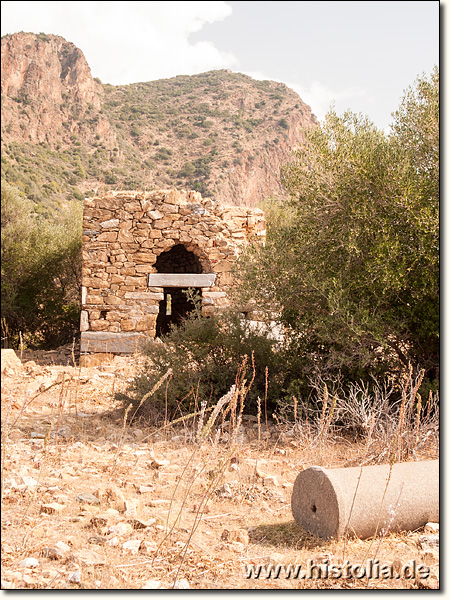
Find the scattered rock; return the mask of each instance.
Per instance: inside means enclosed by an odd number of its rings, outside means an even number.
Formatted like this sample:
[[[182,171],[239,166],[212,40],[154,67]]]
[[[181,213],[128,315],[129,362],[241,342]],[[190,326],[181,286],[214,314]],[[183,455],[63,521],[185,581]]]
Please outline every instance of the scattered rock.
[[[122,535],[122,536],[131,534],[133,530],[132,524],[121,522],[114,525],[110,526],[108,530],[108,532],[116,535]]]
[[[267,476],[263,478],[263,485],[266,487],[279,487],[280,485],[276,477],[277,476]]]
[[[279,447],[275,448],[275,453],[284,456],[286,455],[286,450],[281,448],[277,448]]]
[[[70,437],[71,436],[70,429],[65,427],[61,427],[57,430],[51,432],[51,437],[53,438],[60,437],[64,439],[66,439]]]
[[[98,554],[90,550],[86,549],[81,549],[83,550],[78,551],[76,555],[76,559],[81,563],[85,564],[87,566],[100,566],[106,564],[106,559]]]
[[[92,505],[100,504],[100,502],[99,498],[90,493],[81,493],[76,497],[77,501],[81,502],[82,503],[86,503]]]
[[[36,374],[40,372],[41,372],[41,368],[37,365],[35,361],[31,360],[30,360],[23,363],[23,366],[26,371],[31,373],[35,375]]]
[[[43,504],[40,509],[40,512],[46,514],[52,515],[53,514],[58,514],[62,512],[66,507],[65,505],[54,502],[54,503],[47,504]]]
[[[190,587],[189,582],[185,579],[181,579],[176,581],[173,587],[173,589],[179,589],[181,590],[186,589],[190,589]]]
[[[439,534],[431,534],[433,535],[421,536],[419,538],[419,544],[422,549],[426,550],[431,548],[432,549],[439,549]]]
[[[100,514],[98,515],[94,515],[90,520],[90,524],[94,527],[99,528],[107,526],[109,517],[109,515]]]
[[[124,502],[124,509],[125,516],[130,517],[136,517],[137,513],[137,501],[135,500],[126,499]]]
[[[249,545],[249,536],[247,530],[243,529],[233,530],[229,530],[225,529],[222,533],[221,540],[231,543],[232,542],[239,542],[245,545]]]
[[[139,550],[139,551],[143,553],[150,554],[156,552],[158,547],[156,543],[147,540],[143,540],[140,545]]]
[[[152,486],[146,486],[144,485],[139,487],[138,492],[141,494],[149,493],[154,491],[154,487]]]
[[[237,541],[232,541],[230,544],[231,549],[235,552],[240,553],[244,552],[245,546],[243,543]]]
[[[69,573],[68,576],[67,580],[69,583],[73,583],[78,584],[81,582],[81,571],[78,569],[76,569],[76,570]]]
[[[30,557],[23,560],[19,563],[19,567],[24,568],[35,568],[39,565],[39,561],[35,558]]]
[[[244,428],[240,427],[237,433],[236,438],[236,443],[241,445],[246,444],[250,441],[249,440]]]
[[[44,547],[42,550],[42,556],[51,560],[60,560],[64,558],[64,552],[62,552],[59,548],[53,547]]]
[[[65,553],[69,552],[71,549],[71,547],[69,545],[62,541],[60,541],[55,544],[55,547]]]
[[[107,541],[106,538],[101,536],[96,535],[88,538],[88,543],[96,545],[103,545]]]
[[[255,469],[255,474],[256,478],[258,478],[264,480],[264,478],[268,477],[269,475],[258,466],[256,464]]]
[[[144,529],[151,526],[155,523],[156,523],[156,519],[154,518],[149,519],[145,521],[137,518],[132,518],[134,519],[128,519],[128,523],[136,530],[140,529]]]
[[[156,469],[158,469],[162,467],[167,466],[170,464],[170,461],[166,459],[158,459],[154,458],[150,463],[151,468]]]
[[[122,546],[123,550],[131,552],[133,554],[138,554],[141,543],[141,540],[137,539],[133,539],[126,542],[122,544]]]
[[[156,580],[149,580],[139,589],[159,589],[161,585],[161,582]]]
[[[116,536],[114,536],[106,542],[106,545],[113,547],[117,547],[120,543],[120,541],[118,537]]]
[[[131,433],[138,441],[142,440],[142,439],[145,435],[143,431],[140,429],[133,429]]]
[[[115,508],[119,513],[123,513],[125,510],[125,499],[123,493],[116,487],[106,489],[102,494],[101,492],[101,498],[105,503],[110,504],[114,504]]]
[[[216,490],[216,494],[223,498],[232,498],[232,492],[230,487],[228,483],[224,483],[220,488]]]
[[[24,475],[20,478],[22,479],[23,485],[32,490],[33,490],[40,484],[35,479],[29,476],[25,475]]]
[[[157,507],[166,506],[170,504],[170,500],[162,499],[156,499],[149,501],[147,504],[147,506],[152,507]]]
[[[22,363],[15,353],[14,349],[1,349],[1,374],[13,376],[19,374],[22,370]]]
[[[438,523],[431,522],[427,523],[424,529],[425,532],[428,533],[435,534],[439,534],[439,523]]]

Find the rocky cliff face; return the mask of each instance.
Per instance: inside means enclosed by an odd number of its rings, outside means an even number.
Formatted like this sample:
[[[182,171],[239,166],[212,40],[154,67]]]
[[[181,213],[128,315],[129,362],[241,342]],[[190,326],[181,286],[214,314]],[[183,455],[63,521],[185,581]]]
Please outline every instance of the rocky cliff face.
[[[20,187],[36,201],[58,202],[112,189],[150,189],[164,188],[195,189],[203,195],[228,204],[255,206],[268,196],[283,194],[280,178],[280,167],[289,160],[290,153],[302,141],[302,130],[318,123],[308,106],[285,85],[269,81],[256,81],[242,74],[220,71],[124,86],[105,85],[93,78],[82,51],[59,36],[26,33],[3,36],[1,70],[3,175],[7,181]]]
[[[54,146],[63,142],[70,144],[73,135],[80,135],[89,143],[98,133],[110,144],[115,143],[115,136],[107,120],[100,113],[103,91],[102,85],[94,80],[89,67],[82,52],[73,44],[58,36],[26,33],[3,36],[1,42],[1,91],[3,103],[2,110],[6,126],[3,133],[5,141],[11,140],[35,143],[47,143]]]

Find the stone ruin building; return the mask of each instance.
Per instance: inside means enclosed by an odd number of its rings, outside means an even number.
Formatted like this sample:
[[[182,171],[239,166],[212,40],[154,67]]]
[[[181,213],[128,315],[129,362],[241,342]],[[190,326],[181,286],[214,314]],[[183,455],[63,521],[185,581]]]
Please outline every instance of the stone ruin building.
[[[229,304],[228,293],[233,282],[231,269],[242,248],[253,239],[265,240],[265,221],[263,211],[257,208],[228,207],[203,197],[196,191],[159,190],[150,192],[122,191],[85,199],[84,205],[81,334],[81,354],[100,353],[125,354],[134,353],[143,341],[164,335],[173,323],[178,323],[194,306],[185,292],[188,288],[194,288],[200,296],[202,314],[209,317]]]

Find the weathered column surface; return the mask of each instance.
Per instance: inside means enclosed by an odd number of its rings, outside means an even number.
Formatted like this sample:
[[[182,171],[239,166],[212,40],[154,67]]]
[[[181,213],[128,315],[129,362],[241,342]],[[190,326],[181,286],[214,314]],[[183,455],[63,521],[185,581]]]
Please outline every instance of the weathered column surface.
[[[323,538],[338,538],[347,533],[365,539],[387,529],[391,532],[413,530],[423,526],[430,521],[439,522],[439,460],[432,461],[397,463],[392,466],[388,465],[330,469],[314,466],[305,470],[298,475],[294,484],[291,503],[293,515],[297,523],[309,532]]]

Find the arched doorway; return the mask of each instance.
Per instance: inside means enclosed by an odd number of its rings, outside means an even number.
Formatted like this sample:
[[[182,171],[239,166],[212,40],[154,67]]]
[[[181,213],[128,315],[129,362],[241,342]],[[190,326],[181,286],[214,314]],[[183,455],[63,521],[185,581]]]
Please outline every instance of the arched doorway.
[[[164,299],[159,302],[159,311],[156,324],[156,337],[160,337],[168,333],[172,325],[178,325],[195,307],[188,293],[188,289],[193,289],[201,293],[201,288],[192,286],[184,287],[171,285],[170,287],[164,287]],[[193,252],[189,251],[181,244],[177,244],[167,251],[160,254],[154,266],[159,274],[202,274],[203,270],[200,260]]]

